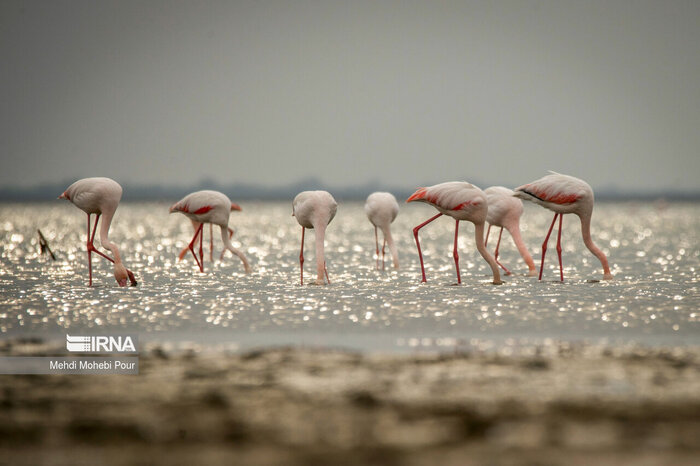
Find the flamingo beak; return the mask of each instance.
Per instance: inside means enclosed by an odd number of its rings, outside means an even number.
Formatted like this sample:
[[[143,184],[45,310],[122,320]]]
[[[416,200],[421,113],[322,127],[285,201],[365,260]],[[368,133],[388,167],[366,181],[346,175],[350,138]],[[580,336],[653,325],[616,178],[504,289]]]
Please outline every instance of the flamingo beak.
[[[231,211],[242,211],[242,209],[239,205],[235,203],[231,203]]]

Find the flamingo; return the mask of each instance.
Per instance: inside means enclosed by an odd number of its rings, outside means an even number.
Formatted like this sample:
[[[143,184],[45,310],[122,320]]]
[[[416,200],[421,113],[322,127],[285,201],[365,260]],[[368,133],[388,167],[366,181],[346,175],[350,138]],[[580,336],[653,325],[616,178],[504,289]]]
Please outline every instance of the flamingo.
[[[590,231],[590,226],[594,203],[594,194],[592,189],[584,180],[550,171],[550,174],[538,180],[515,189],[514,196],[533,202],[555,212],[553,220],[542,246],[542,254],[539,280],[542,279],[543,268],[547,244],[555,222],[559,216],[559,226],[557,247],[560,269],[560,280],[564,281],[563,274],[561,239],[562,220],[564,214],[573,213],[580,217],[583,241],[586,246],[600,261],[603,267],[605,280],[611,280],[613,276],[610,271],[607,258],[603,252],[593,243]]]
[[[381,229],[384,237],[382,252],[382,270],[384,270],[385,247],[388,242],[394,268],[399,268],[398,253],[391,234],[390,225],[398,215],[399,207],[397,200],[391,193],[385,192],[376,192],[369,195],[366,201],[364,208],[370,222],[374,225],[375,235],[376,257],[376,268],[379,269],[379,254],[378,237],[377,228]]]
[[[191,193],[173,205],[170,209],[170,213],[180,212],[199,224],[191,241],[188,246],[194,257],[202,273],[203,271],[203,223],[217,224],[221,230],[221,236],[225,247],[242,260],[246,274],[250,273],[251,269],[247,260],[241,251],[233,247],[227,234],[229,230],[228,223],[232,204],[229,198],[221,192],[206,190]],[[194,250],[194,244],[199,236],[199,259]]]
[[[114,180],[102,177],[80,179],[68,187],[58,198],[68,200],[87,214],[87,249],[89,276],[89,286],[92,286],[92,251],[114,264],[114,274],[119,286],[126,286],[127,276],[132,286],[136,286],[137,282],[133,273],[124,266],[121,259],[118,247],[108,239],[109,229],[115,212],[122,196],[122,187]],[[94,247],[94,240],[98,222],[102,214],[104,216],[100,231],[100,240],[102,247],[111,251],[114,256],[114,260]],[[90,218],[92,214],[96,214],[93,230],[90,234]]]
[[[213,224],[210,222],[210,261],[214,262],[213,261]],[[178,261],[182,260],[186,254],[189,249],[186,245],[180,252],[178,256]],[[194,233],[199,227],[200,223],[194,219],[190,219],[193,227]],[[231,211],[242,211],[241,207],[237,204],[232,202],[231,205]],[[229,235],[229,239],[231,239],[235,231],[229,227],[228,229]],[[225,250],[221,252],[220,260],[223,260]]]
[[[447,182],[429,187],[420,188],[405,201],[410,202],[416,201],[428,203],[437,209],[439,213],[413,229],[413,232],[417,246],[421,265],[422,282],[426,282],[426,278],[423,260],[418,235],[420,229],[444,214],[450,216],[456,220],[453,256],[456,268],[458,284],[462,283],[459,269],[458,242],[458,230],[460,220],[471,221],[475,226],[475,237],[477,250],[490,266],[493,273],[493,284],[502,284],[497,263],[487,250],[484,243],[484,224],[486,220],[488,208],[487,199],[483,191],[477,187],[467,182]]]
[[[305,191],[298,194],[293,201],[293,215],[302,228],[301,249],[299,258],[301,271],[301,285],[303,285],[303,267],[304,259],[303,255],[304,245],[304,236],[306,228],[315,229],[316,256],[317,268],[317,277],[315,284],[320,285],[324,285],[324,274],[329,285],[330,283],[324,258],[324,242],[326,227],[331,222],[335,215],[337,210],[337,203],[331,194],[325,191]]]
[[[536,267],[532,258],[525,245],[520,233],[520,218],[523,212],[523,205],[521,200],[514,197],[514,193],[511,189],[500,186],[494,186],[484,190],[488,203],[488,211],[486,220],[489,225],[486,234],[485,246],[487,244],[489,237],[491,226],[496,226],[500,228],[497,244],[494,255],[494,259],[508,276],[512,273],[498,261],[499,249],[502,233],[504,228],[510,233],[514,243],[523,259],[526,263],[529,269],[528,274],[530,277],[536,275]]]

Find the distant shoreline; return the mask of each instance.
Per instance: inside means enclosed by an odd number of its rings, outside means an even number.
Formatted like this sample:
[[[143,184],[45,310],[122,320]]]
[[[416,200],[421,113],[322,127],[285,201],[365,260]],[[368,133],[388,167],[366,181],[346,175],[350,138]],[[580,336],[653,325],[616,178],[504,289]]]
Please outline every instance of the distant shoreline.
[[[371,193],[377,191],[390,191],[400,199],[408,198],[416,188],[399,187],[382,185],[374,181],[363,185],[344,187],[332,187],[312,178],[292,184],[275,188],[248,184],[234,184],[224,185],[209,181],[204,181],[188,186],[152,186],[124,184],[123,201],[167,201],[176,200],[191,192],[206,189],[218,190],[237,200],[256,201],[288,201],[301,191],[320,189],[330,191],[338,200],[363,200]],[[694,202],[700,200],[700,191],[690,192],[666,190],[643,192],[620,191],[612,189],[599,189],[595,191],[596,201],[612,201],[617,202],[640,201]],[[72,181],[25,188],[12,187],[0,189],[0,202],[25,202],[48,201],[56,199]],[[492,184],[476,183],[483,188],[494,185]]]

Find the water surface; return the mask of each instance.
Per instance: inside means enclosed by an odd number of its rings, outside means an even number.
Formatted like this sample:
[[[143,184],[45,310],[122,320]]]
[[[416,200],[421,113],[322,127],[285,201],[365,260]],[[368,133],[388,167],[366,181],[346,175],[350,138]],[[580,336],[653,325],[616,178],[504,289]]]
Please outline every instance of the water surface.
[[[699,247],[700,204],[599,203],[594,211],[593,239],[609,257],[615,280],[604,283],[599,262],[583,245],[578,218],[567,214],[562,237],[565,283],[559,283],[554,234],[549,247],[543,281],[525,276],[526,268],[506,232],[501,247],[500,261],[515,272],[500,286],[490,285],[490,269],[474,248],[474,225],[461,222],[459,243],[462,286],[452,286],[456,281],[452,251],[454,220],[442,217],[420,231],[428,282],[420,284],[420,268],[411,229],[435,213],[428,205],[403,205],[393,228],[400,255],[401,269],[375,270],[373,229],[358,202],[341,202],[327,233],[326,252],[331,286],[299,285],[300,228],[291,214],[291,202],[242,202],[243,211],[232,213],[230,224],[236,231],[232,243],[246,254],[255,272],[246,276],[239,259],[229,254],[220,262],[221,241],[217,226],[214,232],[215,262],[208,261],[208,230],[206,234],[205,274],[199,272],[190,255],[178,263],[177,254],[190,240],[193,228],[183,215],[168,215],[168,203],[121,203],[109,235],[118,245],[125,263],[137,276],[139,287],[117,288],[110,264],[99,258],[93,258],[93,288],[86,287],[85,214],[67,202],[58,202],[0,204],[0,337],[24,335],[62,339],[64,334],[138,332],[142,339],[177,344],[184,342],[235,347],[286,344],[332,345],[363,349],[452,348],[463,345],[505,345],[556,340],[675,345],[700,345]],[[527,205],[522,221],[523,236],[539,267],[540,246],[553,214],[537,206]],[[59,259],[55,262],[39,254],[37,228],[41,229]],[[306,278],[315,278],[313,231],[306,240]],[[489,249],[493,250],[496,236],[493,231]]]

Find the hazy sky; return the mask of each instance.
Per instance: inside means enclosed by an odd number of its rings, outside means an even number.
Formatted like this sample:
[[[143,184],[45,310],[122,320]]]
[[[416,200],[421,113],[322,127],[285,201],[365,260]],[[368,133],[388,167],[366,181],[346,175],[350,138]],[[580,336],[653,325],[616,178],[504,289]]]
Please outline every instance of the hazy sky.
[[[700,1],[525,1],[358,1],[94,1],[0,1],[0,185],[23,186],[95,176],[110,176],[124,183],[182,184],[208,177],[223,183],[243,181],[273,186],[313,176],[340,187],[374,179],[396,187],[460,179],[515,186],[537,178],[550,169],[584,178],[595,188],[616,187],[623,190],[700,189]]]

